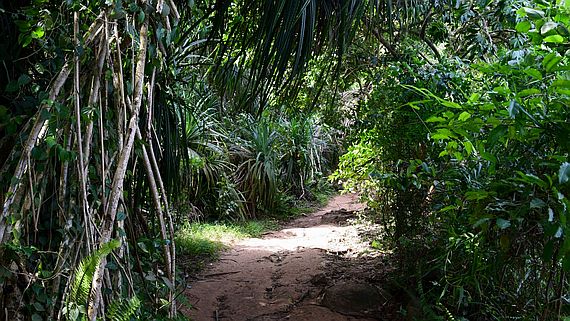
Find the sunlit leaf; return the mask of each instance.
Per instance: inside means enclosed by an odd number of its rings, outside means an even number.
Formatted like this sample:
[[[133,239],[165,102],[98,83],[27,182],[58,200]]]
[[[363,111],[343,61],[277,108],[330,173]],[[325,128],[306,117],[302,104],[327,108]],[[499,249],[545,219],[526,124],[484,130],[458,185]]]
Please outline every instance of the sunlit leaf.
[[[525,33],[529,31],[531,27],[531,23],[527,20],[523,20],[516,25],[516,29],[518,32]]]
[[[565,40],[564,39],[562,36],[558,35],[552,35],[545,37],[543,40],[543,42],[548,43],[561,43]]]

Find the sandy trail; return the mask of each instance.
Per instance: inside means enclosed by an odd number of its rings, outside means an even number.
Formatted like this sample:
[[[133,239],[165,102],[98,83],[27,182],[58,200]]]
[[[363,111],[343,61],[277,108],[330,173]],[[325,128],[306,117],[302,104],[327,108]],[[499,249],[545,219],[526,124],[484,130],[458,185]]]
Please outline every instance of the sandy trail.
[[[214,320],[258,321],[263,320],[378,320],[377,313],[369,313],[364,307],[365,313],[346,311],[333,311],[322,304],[327,289],[343,279],[345,272],[340,276],[330,274],[335,256],[347,262],[370,249],[368,245],[360,240],[356,226],[345,221],[364,206],[358,202],[356,195],[339,195],[330,200],[327,206],[307,216],[294,220],[278,231],[268,233],[262,238],[252,238],[241,241],[230,250],[222,254],[220,260],[214,263],[191,282],[185,294],[193,308],[183,308],[182,312],[193,320],[201,321]],[[334,301],[333,306],[343,305]],[[347,305],[355,305],[349,301]],[[348,292],[341,288],[341,292]]]

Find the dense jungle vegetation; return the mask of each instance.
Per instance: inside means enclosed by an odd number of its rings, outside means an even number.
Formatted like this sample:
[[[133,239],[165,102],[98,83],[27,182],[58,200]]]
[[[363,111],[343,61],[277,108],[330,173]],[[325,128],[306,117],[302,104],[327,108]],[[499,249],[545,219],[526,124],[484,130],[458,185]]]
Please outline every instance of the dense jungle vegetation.
[[[570,318],[570,208],[570,0],[321,0],[286,1],[166,0],[0,0],[0,201],[0,318],[4,320],[87,320],[174,319],[184,282],[177,261],[184,249],[176,245],[177,230],[198,221],[237,222],[286,214],[301,199],[317,199],[334,186],[361,193],[375,219],[383,223],[383,236],[377,243],[392,251],[399,268],[394,277],[419,303],[427,320],[556,320]]]

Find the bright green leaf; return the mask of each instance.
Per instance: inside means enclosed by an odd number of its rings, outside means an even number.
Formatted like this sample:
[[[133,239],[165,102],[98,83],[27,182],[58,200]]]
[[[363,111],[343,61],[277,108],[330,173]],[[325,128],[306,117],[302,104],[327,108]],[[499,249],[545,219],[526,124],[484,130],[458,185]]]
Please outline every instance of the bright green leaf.
[[[520,22],[516,25],[516,29],[518,32],[525,33],[529,31],[531,27],[531,23],[529,21],[525,20]]]
[[[540,19],[544,18],[545,14],[544,11],[541,10],[524,7],[517,10],[517,14],[521,15],[522,16],[527,16],[532,19]]]
[[[444,139],[454,138],[456,137],[449,129],[445,128],[439,128],[441,129],[437,129],[437,132],[433,134],[431,134],[431,138],[435,140]]]
[[[558,35],[552,35],[545,37],[543,40],[543,42],[548,43],[561,43],[565,40],[564,39],[562,36]]]
[[[570,88],[570,80],[562,79],[558,79],[554,80],[551,86],[552,87],[566,88]]]
[[[470,118],[471,116],[471,114],[465,111],[461,113],[458,118],[460,121],[464,121]]]
[[[529,88],[531,89],[527,89],[520,91],[517,95],[517,97],[521,98],[533,95],[540,94],[542,91],[538,89],[534,88]]]
[[[37,27],[31,34],[32,38],[36,39],[40,39],[44,36],[45,32],[43,27]]]
[[[538,80],[542,80],[542,73],[536,69],[532,68],[529,68],[524,71],[526,74]]]
[[[441,104],[446,107],[458,109],[462,108],[461,105],[458,104],[454,102],[445,100],[443,100],[442,99]]]
[[[436,122],[444,122],[448,121],[444,118],[435,116],[431,116],[433,117],[430,117],[425,121],[429,123]]]
[[[552,71],[558,64],[562,59],[562,57],[558,54],[554,52],[549,54],[543,58],[542,64],[546,70],[548,72]]]

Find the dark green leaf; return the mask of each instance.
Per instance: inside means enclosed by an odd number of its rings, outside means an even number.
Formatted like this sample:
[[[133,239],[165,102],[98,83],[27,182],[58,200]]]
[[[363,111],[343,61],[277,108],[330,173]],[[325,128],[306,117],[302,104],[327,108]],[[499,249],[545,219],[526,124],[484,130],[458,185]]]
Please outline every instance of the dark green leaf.
[[[121,221],[125,219],[126,217],[126,213],[122,211],[119,211],[117,214],[117,218],[115,218],[119,221]]]
[[[501,229],[505,229],[511,226],[511,222],[508,220],[503,219],[501,218],[497,218],[496,222],[497,226]]]
[[[536,198],[535,198],[531,200],[530,204],[530,208],[542,208],[546,206],[546,204],[543,200]]]

